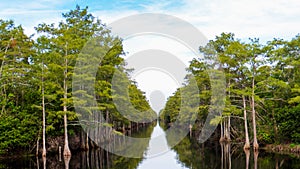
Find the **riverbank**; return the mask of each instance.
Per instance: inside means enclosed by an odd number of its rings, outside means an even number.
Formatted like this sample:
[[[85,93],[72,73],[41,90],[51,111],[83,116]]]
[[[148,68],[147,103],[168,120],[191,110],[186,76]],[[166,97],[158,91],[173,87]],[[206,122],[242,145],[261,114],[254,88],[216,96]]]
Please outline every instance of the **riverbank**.
[[[260,148],[268,152],[283,154],[294,155],[298,157],[300,157],[300,145],[290,144],[269,144],[262,147]]]

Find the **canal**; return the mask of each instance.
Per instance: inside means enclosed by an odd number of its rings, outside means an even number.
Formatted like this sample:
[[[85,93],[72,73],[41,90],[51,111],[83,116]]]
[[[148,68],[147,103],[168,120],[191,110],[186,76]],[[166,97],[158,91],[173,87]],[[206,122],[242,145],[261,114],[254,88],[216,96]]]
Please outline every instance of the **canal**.
[[[42,169],[46,168],[51,169],[65,168],[76,169],[95,169],[99,168],[108,169],[244,169],[293,169],[300,168],[300,158],[294,155],[285,155],[270,153],[261,150],[259,153],[253,153],[252,151],[246,152],[243,151],[242,144],[221,144],[217,142],[211,142],[203,144],[199,144],[196,139],[187,136],[178,144],[170,149],[165,131],[162,128],[158,123],[154,124],[146,127],[131,135],[135,137],[151,135],[149,142],[145,149],[143,158],[130,158],[114,155],[102,149],[92,150],[85,152],[73,152],[72,157],[65,159],[56,154],[51,155],[47,155],[47,159],[37,158],[33,156],[29,157],[0,159],[0,169],[13,169],[17,168],[32,169]],[[159,144],[159,150],[167,150],[157,153],[157,137],[160,137]]]

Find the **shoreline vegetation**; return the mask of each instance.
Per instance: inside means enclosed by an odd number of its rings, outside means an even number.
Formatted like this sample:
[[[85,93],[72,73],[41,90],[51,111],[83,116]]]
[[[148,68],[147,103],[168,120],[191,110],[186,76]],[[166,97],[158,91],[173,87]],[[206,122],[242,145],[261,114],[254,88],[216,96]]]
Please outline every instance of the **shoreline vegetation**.
[[[296,155],[299,159],[300,155],[300,145],[290,144],[269,144],[262,147],[262,149],[267,151],[268,152],[284,154]]]
[[[271,153],[286,155],[294,156],[298,158],[300,158],[300,145],[290,144],[266,144],[268,145],[264,145],[260,146],[260,149],[266,152]],[[35,156],[38,157],[42,157],[42,150],[40,147],[39,152],[40,152],[37,156],[35,153],[31,152],[23,152],[19,154],[10,154],[0,155],[0,159],[15,159]],[[82,152],[86,152],[101,149],[101,148],[97,146],[93,147],[90,147],[90,149],[87,149],[83,147],[79,147],[81,146],[78,142],[77,149],[75,149],[71,148],[71,152],[77,152],[75,153]],[[51,156],[59,155],[59,150],[57,146],[56,148],[54,143],[53,145],[49,145],[48,150],[47,148],[47,153]],[[236,144],[240,145],[240,149],[244,149],[243,148],[242,144],[245,142],[215,142],[215,144],[221,144],[219,145],[226,144]],[[61,135],[60,137],[56,137],[48,139],[49,140],[60,140],[60,144],[59,145],[63,146],[63,138]],[[72,142],[72,139],[77,139],[74,137],[70,137],[70,142]],[[48,143],[51,142],[53,143],[53,141],[47,141]],[[141,126],[144,127],[150,127],[148,126]],[[195,139],[194,137],[191,139]]]
[[[12,20],[0,20],[0,156],[11,155],[17,153],[34,154],[38,148],[38,155],[46,157],[47,152],[58,151],[59,145],[64,156],[71,156],[73,150],[89,150],[97,147],[90,138],[91,134],[82,130],[74,104],[85,106],[87,101],[81,97],[93,98],[98,106],[86,108],[83,115],[89,116],[91,120],[83,125],[99,128],[105,126],[110,128],[104,131],[100,129],[94,131],[100,143],[106,141],[101,132],[110,135],[114,132],[119,134],[123,134],[149,126],[155,122],[157,116],[150,106],[144,92],[139,89],[135,81],[129,79],[131,71],[126,69],[123,56],[127,53],[123,49],[122,40],[111,35],[105,24],[88,12],[88,7],[82,9],[78,6],[73,10],[62,14],[63,20],[59,23],[41,23],[35,27],[37,39],[26,35],[21,25],[17,26]],[[217,127],[212,136],[218,142],[243,142],[245,151],[251,148],[255,151],[262,149],[284,152],[299,153],[300,129],[300,35],[296,35],[292,40],[274,39],[262,45],[257,37],[244,43],[232,33],[224,33],[209,41],[207,45],[199,47],[199,53],[203,54],[203,58],[194,58],[190,63],[184,85],[175,91],[173,95],[168,98],[164,108],[159,114],[160,121],[166,126],[170,125],[177,120],[192,131],[191,136],[198,137],[210,111],[219,111],[221,106],[214,106],[221,102],[225,104],[220,115],[213,117],[209,124]],[[100,56],[102,60],[97,67],[96,77],[91,79],[87,74],[75,72],[76,61],[96,62]],[[75,77],[80,77],[81,81],[92,81],[95,86],[95,93],[90,93],[84,90],[86,86],[76,86]],[[122,105],[134,120],[126,117],[121,113],[114,103],[116,98]],[[197,103],[193,99],[185,101],[186,108],[181,105],[183,96],[190,98],[201,98]],[[113,86],[113,77],[119,72],[123,78],[118,79],[117,86]],[[86,54],[80,52],[88,42],[96,47],[92,49],[85,49]],[[212,90],[217,93],[224,93],[225,98],[214,97]],[[117,95],[122,93],[125,88],[128,92],[128,97]],[[195,117],[195,125],[190,124],[190,117]],[[188,89],[197,86],[199,93]],[[191,77],[195,78],[196,84],[191,83]],[[88,41],[96,35],[95,41]],[[152,131],[148,130],[146,135],[150,135]],[[82,89],[74,92],[75,87]],[[121,90],[116,95],[115,90]],[[82,70],[89,69],[83,66]],[[188,105],[198,105],[193,107]]]

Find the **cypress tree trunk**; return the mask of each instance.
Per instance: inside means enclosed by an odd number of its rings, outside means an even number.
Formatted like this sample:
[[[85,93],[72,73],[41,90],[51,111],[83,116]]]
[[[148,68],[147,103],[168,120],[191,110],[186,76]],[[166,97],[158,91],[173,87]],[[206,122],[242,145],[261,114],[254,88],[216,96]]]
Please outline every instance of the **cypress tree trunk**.
[[[2,78],[2,74],[5,61],[5,57],[9,47],[10,43],[8,43],[5,49],[5,50],[2,62],[1,61],[0,72],[0,80]],[[2,89],[4,89],[3,93],[1,89],[1,93],[5,96],[4,97],[6,101],[6,96],[5,87]],[[1,114],[3,114],[5,110],[5,104],[3,104],[1,112]]]
[[[256,124],[256,118],[255,105],[254,90],[254,76],[253,74],[252,83],[252,105],[251,103],[252,108],[252,112],[253,126],[253,133],[254,137],[253,146],[254,150],[257,151],[259,147],[257,140]]]
[[[46,120],[45,117],[46,119],[45,114],[45,100],[44,89],[45,91],[44,86],[44,61],[42,61],[42,108],[43,120],[42,118],[43,122],[42,121],[43,125],[43,129],[42,134],[43,144],[42,157],[46,157],[46,147],[45,143],[46,145],[45,129],[45,124],[46,126],[45,121]]]
[[[38,157],[39,151],[39,135],[37,140],[36,147],[36,157]]]
[[[42,135],[43,139],[43,147],[42,156],[45,157],[46,157],[46,144],[45,129],[45,101],[44,92],[44,88],[43,86],[42,93],[42,105],[43,121],[43,132],[42,130],[43,136]]]
[[[0,79],[2,77],[2,73],[5,61],[5,57],[7,52],[10,45],[10,43],[8,43],[5,49],[5,50],[2,62],[1,61],[0,72]],[[11,37],[11,39],[12,39],[12,38]],[[9,42],[10,42],[10,41],[9,40]]]
[[[246,102],[244,94],[242,97],[243,101],[244,114],[244,118],[245,132],[245,139],[246,139],[245,141],[244,150],[246,150],[250,149],[250,144],[248,130],[247,117]]]
[[[220,125],[221,133],[220,140],[218,141],[223,142],[224,140],[224,133],[223,122],[221,122]]]
[[[229,116],[227,118],[227,127],[225,135],[227,143],[228,142],[231,140],[230,135],[232,134],[230,134],[231,120],[231,116],[230,118],[231,114],[229,114]],[[228,86],[230,90],[231,82],[229,78]],[[230,99],[230,97],[231,93],[229,89],[228,93]]]
[[[88,150],[89,150],[89,139],[88,130],[86,133],[86,143],[85,141],[86,145],[85,143],[85,149]]]
[[[224,118],[224,127],[223,125],[224,129],[224,141],[227,141],[227,129],[226,118]]]
[[[64,129],[65,139],[64,152],[64,156],[71,156],[71,152],[70,152],[68,140],[67,125],[67,88],[68,90],[67,85],[67,75],[68,69],[67,71],[68,62],[67,58],[65,58],[65,65],[64,78],[63,82],[64,94],[64,103],[63,107],[64,115]],[[67,56],[67,48],[66,51],[65,57],[68,57]]]
[[[85,139],[83,129],[80,131],[80,148],[81,150],[85,150]]]
[[[224,129],[225,127],[224,132],[225,141],[228,142],[231,140],[230,137],[230,116],[228,116],[227,119],[227,125],[226,123],[226,119],[225,121],[224,125],[225,123]]]
[[[67,127],[67,116],[68,115],[64,114],[64,131],[65,137],[64,152],[64,156],[71,156],[71,152],[70,152],[68,140]]]
[[[228,119],[229,117],[228,122],[228,138],[230,142],[231,138],[231,115],[229,115]]]

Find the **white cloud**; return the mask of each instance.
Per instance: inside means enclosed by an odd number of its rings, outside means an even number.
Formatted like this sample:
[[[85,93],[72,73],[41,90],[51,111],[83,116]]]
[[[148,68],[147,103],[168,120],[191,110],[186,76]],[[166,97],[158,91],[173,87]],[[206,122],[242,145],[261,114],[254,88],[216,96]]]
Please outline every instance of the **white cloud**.
[[[124,17],[136,14],[138,14],[138,11],[133,10],[119,11],[118,12],[109,10],[108,11],[104,11],[103,10],[99,11],[93,11],[91,12],[93,15],[94,16],[101,20],[103,23],[108,24],[109,24],[115,21]]]
[[[193,24],[200,30],[210,39],[223,32],[234,32],[238,38],[257,37],[267,40],[271,37],[291,38],[297,34],[299,30],[300,24],[299,20],[300,16],[300,1],[296,0],[251,0],[253,1],[243,0],[184,0],[180,3],[177,1],[168,1],[162,0],[158,1],[154,1],[150,4],[136,1],[138,9],[119,8],[122,10],[113,10],[109,9],[105,10],[97,11],[91,5],[90,8],[94,14],[107,23],[111,22],[122,17],[142,12],[149,12],[164,13],[176,16],[185,20]],[[14,19],[16,23],[24,25],[26,31],[32,33],[32,29],[33,23],[50,22],[56,22],[61,20],[61,13],[69,10],[68,8],[73,8],[68,1],[37,0],[32,1],[9,1],[0,4],[1,9],[0,13],[0,17],[6,19]],[[129,4],[133,2],[129,0]]]
[[[300,1],[294,0],[263,0],[265,1],[255,0],[250,1],[246,0],[225,0],[184,0],[184,5],[171,9],[166,9],[164,4],[155,3],[145,7],[145,12],[155,12],[164,13],[176,16],[185,20],[193,24],[210,39],[211,39],[223,32],[232,32],[236,34],[238,38],[245,39],[249,37],[258,37],[265,41],[270,40],[274,37],[289,39],[295,36],[299,31],[300,23],[298,18],[300,18]]]
[[[222,32],[232,32],[236,34],[238,38],[259,37],[265,40],[271,40],[270,37],[275,37],[290,38],[296,35],[299,31],[300,23],[298,19],[300,16],[300,1],[290,0],[292,1],[272,0],[254,0],[250,1],[244,0],[230,0],[224,1],[220,0],[202,1],[196,1],[186,0],[186,5],[182,7],[180,11],[171,11],[171,13],[179,17],[182,17],[196,26],[205,33],[210,40],[216,35],[218,35]]]
[[[154,35],[143,35],[141,36],[137,36],[127,39],[123,42],[124,46],[124,50],[129,53],[124,57],[127,62],[129,62],[128,66],[132,65],[130,60],[132,56],[140,55],[142,54],[138,52],[146,51],[145,55],[147,54],[158,62],[163,62],[165,57],[163,51],[168,53],[172,56],[168,63],[174,66],[175,61],[181,62],[183,67],[178,67],[175,69],[176,71],[163,70],[157,69],[162,67],[145,67],[146,70],[141,72],[133,72],[132,77],[134,80],[138,82],[138,87],[146,92],[146,96],[150,101],[150,96],[152,92],[157,90],[162,92],[167,98],[175,92],[178,87],[181,87],[184,81],[184,74],[186,74],[185,68],[188,68],[189,62],[193,58],[197,57],[190,49],[179,42],[164,36]],[[157,53],[152,50],[157,50],[161,51],[160,57],[155,56],[151,56],[151,52],[152,54]],[[181,72],[183,76],[178,76]],[[131,66],[127,68],[132,68]]]
[[[2,3],[1,2],[0,7],[2,10],[0,12],[0,18],[2,19],[9,20],[13,20],[16,25],[22,25],[27,35],[31,35],[35,33],[34,27],[41,23],[56,23],[62,20],[61,15],[64,12],[69,11],[61,8],[58,8],[58,6],[63,6],[65,2],[63,1],[38,0],[34,0],[32,1],[6,1],[6,3]]]

